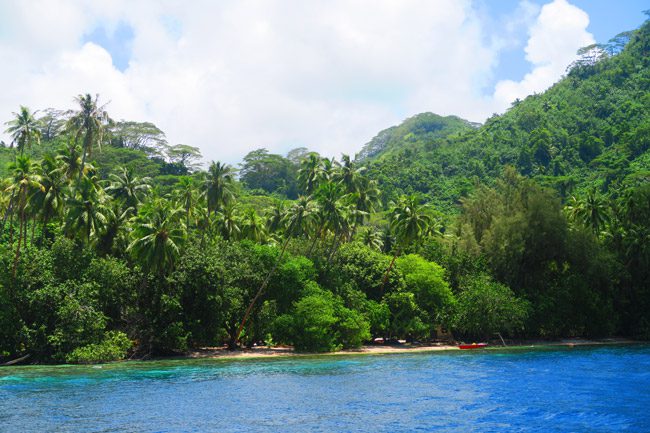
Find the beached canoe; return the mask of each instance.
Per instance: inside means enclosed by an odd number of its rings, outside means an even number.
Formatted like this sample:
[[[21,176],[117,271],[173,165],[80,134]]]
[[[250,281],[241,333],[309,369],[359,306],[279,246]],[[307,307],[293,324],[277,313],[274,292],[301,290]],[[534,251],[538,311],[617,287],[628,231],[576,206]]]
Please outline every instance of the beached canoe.
[[[462,344],[458,346],[460,350],[461,349],[475,349],[484,348],[488,346],[488,344],[486,343],[475,343],[471,344]]]

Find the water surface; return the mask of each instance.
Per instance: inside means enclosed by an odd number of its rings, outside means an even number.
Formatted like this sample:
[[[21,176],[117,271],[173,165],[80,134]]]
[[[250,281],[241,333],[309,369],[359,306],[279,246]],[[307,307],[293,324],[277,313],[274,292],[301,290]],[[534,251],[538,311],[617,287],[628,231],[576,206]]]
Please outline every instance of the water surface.
[[[121,432],[413,432],[440,431],[597,431],[650,432],[650,346],[588,348],[434,353],[369,356],[294,358],[251,360],[205,360],[120,363],[100,366],[8,367],[0,368],[0,431]]]

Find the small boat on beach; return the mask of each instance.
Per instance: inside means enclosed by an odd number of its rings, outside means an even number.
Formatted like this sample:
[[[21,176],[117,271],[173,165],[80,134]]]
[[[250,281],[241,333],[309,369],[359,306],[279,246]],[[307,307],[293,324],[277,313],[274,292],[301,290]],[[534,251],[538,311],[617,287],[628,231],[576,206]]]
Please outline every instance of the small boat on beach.
[[[461,349],[463,350],[472,349],[478,349],[487,347],[489,345],[486,343],[473,343],[471,344],[462,344],[458,346],[460,350]]]

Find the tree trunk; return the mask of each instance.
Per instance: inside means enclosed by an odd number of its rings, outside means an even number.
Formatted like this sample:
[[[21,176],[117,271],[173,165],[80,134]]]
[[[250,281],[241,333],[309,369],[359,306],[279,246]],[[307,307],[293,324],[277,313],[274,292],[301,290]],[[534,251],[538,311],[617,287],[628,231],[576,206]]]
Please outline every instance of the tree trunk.
[[[400,249],[398,249],[393,257],[389,266],[384,276],[381,287],[380,294],[383,296],[385,286],[388,280],[391,271],[397,258],[400,254]]]
[[[15,255],[12,275],[15,280],[17,266],[20,256],[21,243],[22,239],[23,228],[24,214],[24,210],[21,210],[20,221],[19,233],[18,244],[16,248],[16,252]]]
[[[330,269],[329,268],[335,255],[342,240],[346,233],[342,233],[335,238],[335,242],[329,255],[327,263],[326,269]]]
[[[8,206],[3,218],[2,229],[1,233],[0,234],[4,234],[5,225],[8,218],[13,212],[13,206],[14,202],[15,190],[12,190],[12,192]]]
[[[242,331],[250,315],[255,304],[262,294],[269,282],[271,277],[275,272],[282,260],[291,237],[289,235],[283,245],[280,255],[276,261],[276,262],[263,281],[255,296],[248,306],[244,316],[235,336],[235,344],[239,343],[239,338]],[[291,226],[288,233],[291,233]]]

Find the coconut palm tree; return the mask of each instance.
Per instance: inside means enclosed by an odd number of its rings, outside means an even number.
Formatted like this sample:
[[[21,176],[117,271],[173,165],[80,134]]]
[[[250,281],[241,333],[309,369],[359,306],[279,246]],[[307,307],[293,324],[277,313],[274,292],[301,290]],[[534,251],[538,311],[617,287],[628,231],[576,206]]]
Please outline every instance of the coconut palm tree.
[[[318,154],[314,153],[310,153],[307,158],[303,159],[300,164],[300,168],[298,171],[298,180],[301,188],[305,194],[309,195],[315,191],[322,177],[323,169],[322,160]]]
[[[267,235],[264,221],[253,208],[248,208],[244,213],[241,222],[241,233],[243,238],[259,243],[265,242]]]
[[[239,240],[241,233],[240,221],[237,206],[231,202],[221,207],[220,211],[217,212],[217,216],[216,223],[218,227],[218,231],[225,240]]]
[[[40,122],[34,117],[37,112],[30,112],[29,107],[21,106],[18,113],[11,113],[16,117],[12,120],[4,124],[8,126],[5,132],[12,136],[11,147],[16,146],[16,148],[22,157],[25,148],[31,148],[33,144],[40,144],[41,133],[40,130]]]
[[[32,201],[37,203],[37,206],[40,210],[42,225],[41,235],[43,239],[47,237],[47,226],[52,217],[60,216],[64,208],[65,196],[67,189],[67,180],[56,159],[50,155],[45,155],[40,165],[41,183],[43,187],[42,191],[37,191]]]
[[[310,220],[315,211],[315,205],[309,197],[300,196],[287,212],[286,219],[287,229],[285,233],[285,239],[279,255],[273,267],[268,273],[259,288],[246,310],[244,316],[233,341],[238,342],[241,334],[255,305],[264,292],[271,278],[276,271],[283,258],[290,240],[293,235],[298,235],[306,232]]]
[[[59,162],[59,168],[68,180],[72,180],[78,174],[81,169],[81,147],[72,141],[60,148],[57,152],[56,158]],[[86,163],[85,172],[90,168]]]
[[[136,212],[135,208],[125,206],[123,202],[116,200],[109,200],[104,209],[104,215],[105,219],[102,230],[97,239],[97,245],[98,251],[102,254],[110,254],[114,251],[123,252],[128,248],[129,242],[128,236],[130,231],[129,222]]]
[[[206,181],[205,180],[207,202],[208,218],[211,213],[220,211],[223,206],[231,202],[234,197],[234,169],[228,165],[213,161],[208,169]]]
[[[199,197],[196,183],[193,177],[187,176],[181,176],[179,179],[174,191],[175,197],[178,202],[185,212],[185,219],[186,229],[189,230],[191,226],[191,219],[194,213]]]
[[[123,200],[127,207],[131,207],[135,209],[143,199],[145,194],[151,189],[150,180],[148,177],[140,178],[134,175],[131,169],[124,167],[120,167],[117,174],[114,173],[109,176],[110,182],[109,186],[106,188],[106,192],[110,193],[114,198]]]
[[[132,242],[128,246],[127,251],[133,254],[146,271],[154,274],[161,275],[172,269],[180,253],[180,248],[185,238],[185,228],[182,220],[183,208],[173,206],[169,201],[157,198],[143,205],[133,222]]]
[[[18,156],[15,162],[11,163],[8,168],[12,174],[12,181],[9,187],[13,195],[17,200],[17,207],[19,219],[19,223],[18,241],[14,260],[13,275],[15,275],[17,264],[20,257],[21,247],[21,243],[24,243],[24,247],[27,248],[27,232],[26,209],[30,192],[34,190],[40,190],[43,188],[39,174],[39,165],[26,156]]]
[[[68,236],[80,235],[86,243],[90,243],[91,239],[99,235],[106,221],[106,200],[104,192],[98,184],[98,180],[93,177],[83,176],[71,190],[66,206],[67,210],[64,229]]]
[[[74,144],[81,143],[81,162],[79,170],[79,179],[82,177],[86,160],[86,158],[91,156],[94,146],[101,147],[106,127],[110,121],[108,114],[105,110],[107,104],[99,105],[98,102],[99,94],[94,98],[89,94],[79,95],[74,99],[79,105],[79,111],[73,112],[66,124],[66,131],[70,133],[74,138]]]
[[[266,210],[265,216],[266,218],[266,224],[267,232],[272,234],[280,232],[284,227],[286,208],[283,200],[276,200],[273,205],[273,206]]]
[[[286,227],[285,236],[287,239],[294,237],[306,236],[309,232],[314,223],[314,218],[318,210],[318,206],[312,199],[310,196],[299,196],[297,200],[291,205],[284,215],[284,223]]]
[[[382,233],[374,227],[369,226],[362,229],[359,234],[359,239],[361,243],[365,245],[374,250],[381,251],[383,247]]]
[[[357,167],[355,163],[351,160],[350,156],[343,154],[340,162],[342,162],[336,177],[340,183],[344,186],[347,193],[350,194],[357,192],[360,185],[359,185],[362,180],[361,175],[366,169],[365,167]]]
[[[376,181],[368,179],[364,177],[359,177],[355,182],[355,191],[347,194],[346,198],[353,208],[353,224],[351,232],[351,237],[353,237],[358,226],[363,224],[365,219],[374,211],[380,202],[380,192]]]
[[[610,219],[610,214],[608,204],[604,198],[593,190],[590,190],[583,199],[578,199],[574,196],[571,197],[568,204],[565,208],[569,218],[574,222],[578,222],[591,229],[597,235],[601,233],[605,228]]]
[[[406,246],[415,241],[423,237],[427,232],[432,219],[425,213],[427,210],[427,205],[421,205],[419,199],[416,195],[402,196],[391,210],[390,219],[391,228],[396,238],[396,244],[394,254],[384,276],[382,284],[382,292],[391,271],[397,258]]]

